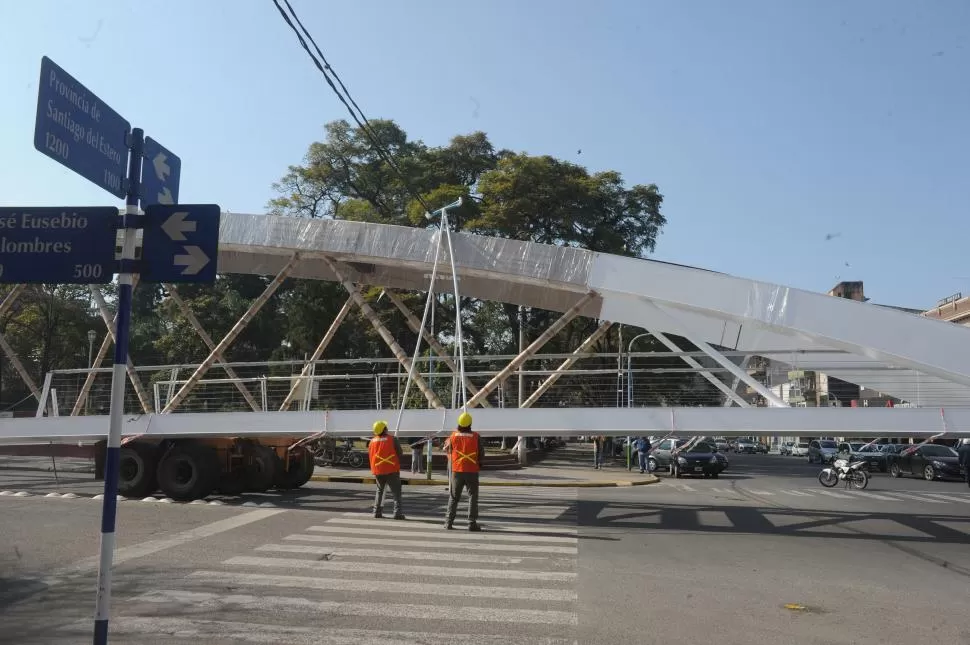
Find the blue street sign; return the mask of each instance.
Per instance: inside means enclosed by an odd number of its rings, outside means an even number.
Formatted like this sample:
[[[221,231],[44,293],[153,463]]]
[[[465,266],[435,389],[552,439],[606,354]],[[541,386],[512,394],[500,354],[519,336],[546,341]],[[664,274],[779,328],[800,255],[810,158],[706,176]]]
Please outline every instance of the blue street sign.
[[[146,218],[143,235],[141,281],[152,283],[164,282],[175,283],[201,283],[214,282],[216,276],[221,208],[217,205],[163,205],[148,205],[144,210]]]
[[[126,196],[129,123],[71,76],[45,56],[42,60],[34,138],[34,144],[36,149],[121,199]]]
[[[105,284],[112,282],[115,267],[116,224],[120,218],[116,207],[54,207],[34,208],[0,207],[0,283]]]
[[[178,200],[181,160],[150,137],[145,137],[143,158],[147,161],[143,167],[140,190],[140,203],[143,210],[147,205],[158,204],[177,204]]]

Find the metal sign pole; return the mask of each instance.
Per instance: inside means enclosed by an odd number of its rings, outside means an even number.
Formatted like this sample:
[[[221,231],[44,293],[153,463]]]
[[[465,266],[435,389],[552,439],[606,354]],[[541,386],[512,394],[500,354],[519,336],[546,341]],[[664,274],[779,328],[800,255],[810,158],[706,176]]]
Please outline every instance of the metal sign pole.
[[[131,131],[131,138],[126,208],[123,220],[124,236],[122,251],[122,271],[119,275],[119,291],[110,405],[110,420],[105,469],[99,568],[94,633],[94,645],[107,645],[111,590],[111,574],[115,537],[120,452],[127,374],[128,351],[133,277],[130,264],[135,258],[136,231],[131,220],[138,217],[138,203],[144,139],[143,130],[136,128]]]

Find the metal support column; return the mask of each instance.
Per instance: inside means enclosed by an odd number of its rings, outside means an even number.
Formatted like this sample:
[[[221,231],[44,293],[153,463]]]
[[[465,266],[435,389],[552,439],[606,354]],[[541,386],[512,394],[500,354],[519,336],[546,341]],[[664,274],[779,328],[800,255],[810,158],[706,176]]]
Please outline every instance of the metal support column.
[[[767,400],[770,405],[776,407],[791,407],[763,385],[717,351],[706,342],[680,331],[673,331],[683,337],[717,362],[734,376],[753,389]],[[683,330],[683,325],[667,312],[648,299],[641,299],[643,303],[653,308],[656,313],[669,321],[671,330]]]
[[[431,349],[438,355],[454,374],[459,374],[459,367],[441,344],[426,329],[422,329],[420,322],[396,293],[385,288],[384,292],[405,318],[408,325],[415,333],[421,333]],[[462,380],[466,388],[474,395],[480,390],[465,375]],[[491,407],[490,403],[486,400],[482,402],[482,407]]]
[[[521,355],[525,350],[525,314],[523,305],[519,305],[518,310],[518,324],[519,328],[518,341],[518,350]],[[521,466],[528,466],[528,449],[527,451],[528,439],[524,436],[517,436],[518,461]],[[524,375],[519,365],[518,373],[517,406],[521,408],[523,405],[525,397],[525,390]]]
[[[716,376],[708,371],[704,370],[703,366],[692,356],[681,356],[685,362],[693,368],[701,370],[700,374],[726,396],[728,402],[733,402],[742,407],[750,407],[750,404],[736,393],[734,389],[729,386]],[[673,352],[682,352],[682,350],[662,332],[654,331],[650,333],[669,349]]]
[[[249,308],[190,377],[163,409],[163,413],[168,413],[175,409],[188,395],[196,384],[212,366],[218,355],[222,354],[255,316],[280,286],[299,261],[299,253],[294,253],[280,271],[266,287],[261,295],[256,298]]]
[[[468,400],[468,406],[471,407],[489,395],[500,383],[504,381],[523,364],[526,360],[537,352],[572,320],[577,316],[584,306],[596,296],[595,292],[589,292],[567,311],[523,351],[485,385],[480,392]]]
[[[210,335],[205,330],[186,302],[182,299],[175,286],[171,284],[163,284],[165,288],[184,316],[203,341],[210,351],[214,351],[216,346]],[[253,411],[261,411],[261,407],[241,380],[237,380],[233,382]],[[228,366],[220,352],[216,354],[217,364],[222,366],[227,376],[232,379],[241,379],[233,368]]]
[[[588,353],[596,342],[606,334],[614,323],[605,321],[589,336],[585,339],[573,353],[571,357],[566,359],[555,371],[553,374],[549,375],[529,397],[519,406],[525,408],[530,407],[549,389],[558,381],[561,376],[565,373],[580,359],[583,354]]]
[[[126,369],[129,380],[130,380],[145,414],[152,414],[151,400],[140,379],[129,356],[126,356]],[[106,303],[100,289],[94,285],[90,285],[90,290],[97,305],[103,321],[108,329],[108,334],[115,342],[115,328]]]
[[[113,335],[109,332],[115,328],[117,320],[117,313],[108,327],[109,333],[104,336],[102,343],[94,360],[91,364],[80,392],[72,410],[71,416],[77,416],[85,405],[89,395],[90,390],[93,385],[96,374],[95,370],[99,368],[106,357],[109,349],[113,343]],[[132,277],[132,292],[137,287],[139,279],[139,275],[135,273]]]
[[[412,362],[371,307],[361,295],[355,286],[347,279],[342,271],[328,258],[324,256],[324,260],[340,282],[351,296],[357,305],[394,354],[403,367],[412,372]],[[437,395],[429,387],[425,380],[415,370],[412,380],[434,408],[445,408]]]
[[[353,297],[348,297],[341,309],[339,310],[327,331],[309,358],[301,371],[300,378],[302,379],[307,377],[311,371],[311,367],[320,357],[333,339],[340,326],[355,304]],[[303,381],[298,381],[292,385],[279,410],[284,411],[288,409],[292,403],[296,395],[299,385]]]

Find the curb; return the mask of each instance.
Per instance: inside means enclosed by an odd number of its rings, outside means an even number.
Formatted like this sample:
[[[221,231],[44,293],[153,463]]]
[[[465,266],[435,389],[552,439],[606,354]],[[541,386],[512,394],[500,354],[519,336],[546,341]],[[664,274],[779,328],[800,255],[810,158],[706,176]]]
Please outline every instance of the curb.
[[[481,481],[479,485],[483,487],[539,487],[582,488],[628,487],[649,485],[658,483],[662,480],[654,476],[647,479],[628,481],[605,481],[601,482],[587,481],[566,481],[550,482],[528,481]],[[315,475],[311,477],[311,481],[320,482],[370,484],[376,484],[376,478],[363,476],[359,477],[345,476]],[[402,479],[402,485],[425,486],[447,486],[449,481],[442,479]]]

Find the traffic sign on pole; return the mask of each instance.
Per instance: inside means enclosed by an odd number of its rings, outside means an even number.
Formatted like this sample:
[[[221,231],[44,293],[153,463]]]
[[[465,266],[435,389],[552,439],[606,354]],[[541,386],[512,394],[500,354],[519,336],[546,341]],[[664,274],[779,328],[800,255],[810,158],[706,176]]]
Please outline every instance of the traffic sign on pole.
[[[115,271],[116,225],[120,218],[116,207],[54,207],[34,208],[2,207],[0,211],[0,283],[106,284],[111,282]]]
[[[140,194],[140,202],[143,209],[148,205],[157,204],[169,205],[178,203],[178,197],[181,163],[179,158],[150,137],[145,137],[143,158],[148,162],[143,166]]]
[[[143,233],[141,281],[152,283],[206,283],[215,281],[217,265],[219,227],[221,210],[218,205],[150,205],[145,208],[145,224]]]
[[[126,172],[130,123],[126,120],[46,56],[42,59],[34,137],[34,145],[36,149],[119,198],[125,198],[127,189]]]

